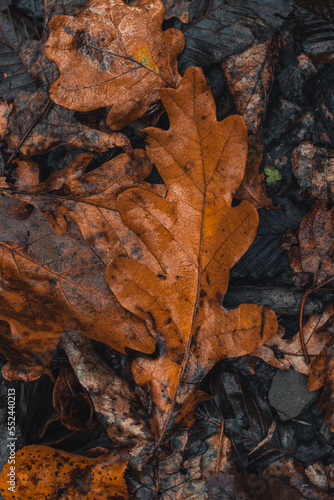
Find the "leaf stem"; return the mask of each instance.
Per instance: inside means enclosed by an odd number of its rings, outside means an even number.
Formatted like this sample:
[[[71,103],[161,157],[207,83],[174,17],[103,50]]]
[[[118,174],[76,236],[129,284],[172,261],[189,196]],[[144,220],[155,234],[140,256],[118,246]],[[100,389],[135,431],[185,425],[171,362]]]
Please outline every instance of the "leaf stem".
[[[303,312],[306,299],[313,291],[312,289],[307,289],[302,298],[300,309],[299,318],[299,331],[301,344],[306,364],[308,365],[310,364],[310,360],[307,351],[304,339],[303,330]]]

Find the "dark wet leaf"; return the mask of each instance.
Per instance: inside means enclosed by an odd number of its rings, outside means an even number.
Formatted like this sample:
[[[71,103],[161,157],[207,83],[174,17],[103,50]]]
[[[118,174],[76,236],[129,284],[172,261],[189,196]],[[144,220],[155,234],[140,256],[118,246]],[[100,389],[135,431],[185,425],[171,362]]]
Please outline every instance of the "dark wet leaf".
[[[228,0],[196,0],[191,4],[190,15],[190,23],[183,28],[186,41],[186,47],[179,59],[182,67],[187,67],[193,65],[209,66],[215,62],[220,62],[227,57],[240,52],[253,44],[255,40],[262,43],[269,39],[274,32],[279,29],[292,10],[292,0],[240,0],[236,1]]]
[[[311,142],[303,142],[295,149],[292,156],[293,166],[293,172],[298,182],[302,193],[312,200],[325,200],[330,203],[334,203],[334,149],[332,148],[318,146]]]
[[[0,12],[0,56],[1,60],[0,65],[0,98],[8,100],[15,98],[20,90],[33,91],[36,87],[36,81],[27,71],[20,57],[21,51],[20,44],[24,42],[28,39],[27,35],[24,36],[24,32],[18,32],[14,23],[10,10],[7,8]]]
[[[324,68],[324,70],[316,77],[312,80],[306,88],[308,96],[312,103],[314,112],[315,140],[322,142],[331,146],[334,146],[334,79],[334,69],[333,64]]]
[[[298,7],[295,13],[296,19],[300,26],[302,47],[305,52],[312,60],[324,63],[332,63],[334,60],[334,4],[333,0],[295,0],[295,3]]]

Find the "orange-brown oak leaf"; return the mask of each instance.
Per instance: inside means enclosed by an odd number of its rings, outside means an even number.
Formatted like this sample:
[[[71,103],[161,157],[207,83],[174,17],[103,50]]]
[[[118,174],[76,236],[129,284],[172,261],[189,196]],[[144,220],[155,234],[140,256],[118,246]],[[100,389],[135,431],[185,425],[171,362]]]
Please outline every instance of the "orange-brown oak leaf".
[[[4,377],[14,379],[19,376],[16,365],[20,364],[20,370],[25,379],[39,375],[31,370],[33,365],[40,365],[39,374],[43,373],[64,330],[75,330],[124,352],[126,346],[146,353],[154,351],[155,343],[144,323],[136,316],[122,308],[107,286],[104,274],[106,267],[115,256],[127,255],[158,269],[158,265],[139,238],[126,227],[116,210],[116,197],[123,190],[131,186],[141,185],[141,181],[148,175],[151,166],[143,150],[137,150],[131,159],[125,152],[91,172],[84,172],[92,156],[79,154],[65,169],[56,172],[46,181],[20,190],[20,186],[27,186],[37,180],[31,174],[32,163],[18,164],[23,172],[22,179],[18,174],[18,187],[5,185],[0,191],[4,196],[0,208],[0,216],[2,265],[0,279],[2,290],[0,297],[0,319],[9,322],[12,334],[3,334],[6,342],[1,343],[2,352],[10,363],[3,368]],[[28,373],[23,369],[23,365],[29,365]]]
[[[125,500],[129,498],[128,492],[124,477],[127,466],[127,459],[119,453],[113,454],[109,450],[97,449],[105,452],[97,457],[87,457],[77,455],[42,445],[29,445],[16,452],[15,463],[15,478],[12,482],[15,486],[14,491],[9,489],[8,479],[10,481],[11,465],[7,462],[0,475],[0,491],[6,500],[26,500],[49,499],[69,499],[78,500],[84,498],[88,500],[108,500],[112,498],[120,500]]]
[[[122,305],[147,323],[157,342],[160,356],[156,359],[141,357],[133,362],[132,369],[135,380],[150,389],[156,407],[155,422],[161,438],[179,408],[178,421],[188,425],[192,420],[192,409],[206,396],[197,389],[203,377],[216,362],[223,358],[251,353],[276,333],[277,325],[275,314],[266,307],[248,304],[241,305],[236,309],[229,311],[220,306],[229,283],[229,271],[251,245],[256,234],[258,223],[257,210],[246,200],[235,207],[231,206],[233,196],[243,179],[247,155],[247,133],[244,121],[240,116],[231,116],[217,123],[215,103],[201,70],[197,68],[188,68],[179,89],[162,89],[161,98],[170,120],[170,129],[166,131],[156,128],[146,128],[148,153],[166,184],[167,196],[163,198],[142,189],[130,189],[119,195],[117,205],[123,221],[136,232],[161,265],[158,274],[149,267],[126,257],[119,257],[107,268],[106,277],[109,285]]]
[[[128,5],[122,0],[90,0],[83,11],[76,17],[66,16],[57,16],[50,21],[50,36],[46,43],[45,50],[47,57],[56,63],[60,71],[60,78],[54,82],[50,89],[50,97],[57,104],[80,111],[88,111],[104,107],[111,106],[107,121],[108,125],[114,130],[118,130],[128,123],[141,117],[151,104],[159,99],[159,89],[166,86],[176,87],[180,81],[177,65],[177,57],[184,48],[184,38],[181,31],[173,28],[163,31],[161,27],[164,17],[164,6],[160,0],[143,0],[136,5]]]

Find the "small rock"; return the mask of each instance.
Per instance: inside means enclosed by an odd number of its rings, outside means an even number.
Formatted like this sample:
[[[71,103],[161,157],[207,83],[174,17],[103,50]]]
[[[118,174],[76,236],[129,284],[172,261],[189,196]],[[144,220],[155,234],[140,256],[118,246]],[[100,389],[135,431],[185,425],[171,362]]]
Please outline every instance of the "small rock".
[[[317,390],[312,392],[307,390],[307,383],[308,377],[292,369],[285,371],[278,371],[273,378],[270,387],[268,396],[270,405],[277,410],[282,421],[296,417],[304,410],[308,408],[311,404],[317,400],[322,389]]]

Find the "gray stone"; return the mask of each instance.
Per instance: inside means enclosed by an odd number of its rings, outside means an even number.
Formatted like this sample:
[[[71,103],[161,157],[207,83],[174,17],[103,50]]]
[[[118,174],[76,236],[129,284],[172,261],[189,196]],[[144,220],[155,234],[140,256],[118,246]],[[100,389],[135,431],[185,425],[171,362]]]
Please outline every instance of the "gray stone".
[[[314,402],[318,399],[321,389],[312,392],[307,390],[307,383],[308,377],[292,369],[285,371],[278,371],[273,378],[270,386],[268,398],[271,406],[277,410],[281,420],[287,420],[298,416],[302,411],[306,409]]]

